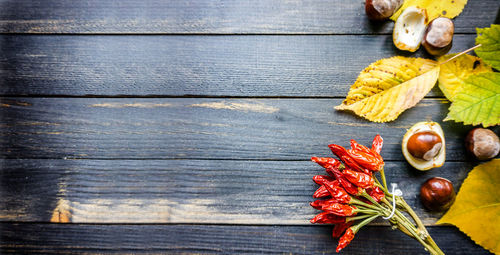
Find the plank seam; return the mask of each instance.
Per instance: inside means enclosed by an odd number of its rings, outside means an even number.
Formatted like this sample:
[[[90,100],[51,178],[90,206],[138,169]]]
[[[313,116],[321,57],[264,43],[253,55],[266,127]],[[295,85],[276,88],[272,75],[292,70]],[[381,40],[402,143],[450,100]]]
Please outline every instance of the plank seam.
[[[0,35],[31,35],[64,36],[130,36],[381,36],[392,35],[392,33],[101,33],[97,32],[89,33],[49,33],[39,32],[41,33],[33,32],[28,33],[24,32],[0,32]],[[476,35],[476,32],[458,32],[454,35]]]

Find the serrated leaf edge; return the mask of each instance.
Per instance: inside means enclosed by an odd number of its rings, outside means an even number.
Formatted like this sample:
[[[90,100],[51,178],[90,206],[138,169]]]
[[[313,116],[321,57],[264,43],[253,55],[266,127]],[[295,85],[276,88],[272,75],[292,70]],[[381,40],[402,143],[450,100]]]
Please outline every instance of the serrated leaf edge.
[[[441,219],[438,220],[435,224],[441,225],[446,224],[451,225],[457,227],[460,231],[466,235],[476,244],[480,246],[484,249],[489,251],[492,253],[494,253],[494,251],[489,248],[485,248],[485,246],[471,237],[469,234],[464,231],[463,227],[458,226],[450,222],[444,221],[442,220],[446,213],[443,215]],[[465,179],[466,181],[468,177],[469,177],[471,173],[475,168],[479,166],[479,165],[475,167],[470,171]],[[495,161],[500,160],[500,159],[494,159],[489,162],[491,162]],[[486,163],[488,163],[487,161]],[[482,165],[481,163],[480,165]]]

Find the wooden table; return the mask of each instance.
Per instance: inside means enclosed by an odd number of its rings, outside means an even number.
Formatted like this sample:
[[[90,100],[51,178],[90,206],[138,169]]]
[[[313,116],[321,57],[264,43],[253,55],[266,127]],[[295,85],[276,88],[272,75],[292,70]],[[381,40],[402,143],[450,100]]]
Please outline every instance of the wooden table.
[[[1,253],[153,253],[261,253],[332,254],[337,243],[330,236],[331,226],[312,225],[307,222],[317,212],[308,205],[317,186],[310,179],[324,170],[308,160],[311,156],[329,156],[328,143],[346,145],[351,137],[366,145],[378,132],[386,139],[383,152],[388,180],[399,183],[405,197],[422,217],[439,246],[448,254],[487,254],[456,228],[432,225],[442,214],[425,211],[418,199],[418,187],[430,176],[450,178],[458,189],[473,165],[463,150],[463,139],[470,126],[442,121],[449,105],[437,88],[415,107],[401,115],[397,121],[382,124],[372,123],[332,108],[340,103],[361,70],[377,59],[398,55],[428,57],[422,50],[412,54],[396,50],[392,43],[392,22],[373,24],[366,19],[363,1],[342,0],[232,1],[228,0],[166,1],[152,0],[62,1],[0,0],[0,181]],[[416,171],[406,163],[400,151],[401,139],[407,128],[424,119],[440,122],[446,132],[447,162],[443,167],[427,172]],[[419,244],[380,221],[362,229],[344,254],[426,254]],[[476,27],[486,27],[495,21],[500,4],[499,0],[470,0],[463,13],[455,19],[456,33],[451,52],[458,52],[474,45]]]

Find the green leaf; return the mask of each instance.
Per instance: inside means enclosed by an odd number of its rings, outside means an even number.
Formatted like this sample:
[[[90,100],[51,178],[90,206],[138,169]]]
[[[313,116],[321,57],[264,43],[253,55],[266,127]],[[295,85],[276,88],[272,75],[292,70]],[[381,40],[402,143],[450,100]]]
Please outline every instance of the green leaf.
[[[478,166],[473,169],[463,183],[454,203],[448,211],[436,224],[446,223],[455,225],[475,242],[483,247],[496,254],[500,254],[500,191],[498,187],[500,186],[500,159],[492,159],[494,160]]]
[[[465,79],[471,75],[476,74],[487,72],[492,72],[491,67],[487,66],[480,58],[466,54],[445,63],[441,65],[440,75],[438,80],[439,84],[439,87],[448,100],[453,102],[456,94],[462,90]],[[448,59],[456,55],[457,54],[450,54],[440,57],[439,60],[440,62],[444,62]]]
[[[477,28],[478,37],[476,39],[476,44],[480,44],[483,45],[475,50],[475,51],[478,56],[484,60],[484,62],[496,69],[500,71],[500,25],[493,24],[490,28]]]
[[[476,125],[481,124],[486,127],[500,124],[500,73],[483,73],[469,76],[464,82],[462,90],[457,93],[451,106],[448,115],[444,120],[454,120],[457,122],[464,122],[464,124],[469,124]]]

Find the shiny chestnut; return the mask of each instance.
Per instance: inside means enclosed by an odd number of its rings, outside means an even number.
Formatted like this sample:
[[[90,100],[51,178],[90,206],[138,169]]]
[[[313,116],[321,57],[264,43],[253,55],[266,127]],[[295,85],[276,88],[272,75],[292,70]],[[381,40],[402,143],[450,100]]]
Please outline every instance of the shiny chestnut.
[[[438,17],[430,22],[427,27],[422,40],[422,44],[428,53],[435,56],[439,56],[445,54],[451,49],[454,32],[454,25],[451,19],[444,17]]]
[[[403,4],[403,0],[366,0],[365,5],[365,11],[368,17],[369,18],[373,20],[383,20],[388,18],[394,14],[401,6]]]
[[[413,134],[409,139],[407,145],[407,149],[410,154],[414,157],[423,160],[429,161],[439,153],[441,149],[442,145],[442,140],[440,136],[436,133],[432,131],[423,131]]]
[[[500,141],[498,136],[492,131],[488,129],[480,128],[475,128],[470,131],[467,136],[465,140],[466,147],[467,151],[475,157],[480,160],[484,160],[494,158],[499,153],[500,149]]]
[[[428,209],[432,211],[443,211],[447,209],[452,205],[454,201],[456,196],[455,191],[451,182],[444,178],[439,177],[435,177],[427,180],[421,187],[420,194],[421,200],[424,206]]]

